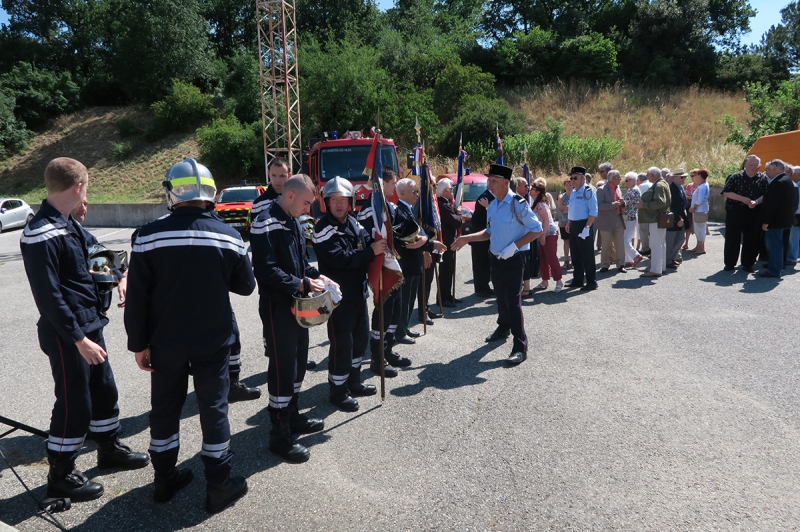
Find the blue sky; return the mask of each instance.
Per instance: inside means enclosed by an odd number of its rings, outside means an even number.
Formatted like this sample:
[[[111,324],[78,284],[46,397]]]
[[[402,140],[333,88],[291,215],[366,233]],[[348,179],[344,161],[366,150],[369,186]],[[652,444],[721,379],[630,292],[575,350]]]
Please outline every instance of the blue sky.
[[[790,2],[786,0],[751,0],[751,5],[755,6],[758,12],[756,16],[751,21],[751,25],[752,31],[744,36],[742,40],[743,44],[754,44],[759,42],[763,34],[772,26],[780,22],[780,10]],[[378,0],[378,4],[379,8],[384,10],[394,5],[394,0]],[[8,19],[6,12],[0,8],[0,23],[5,23]]]

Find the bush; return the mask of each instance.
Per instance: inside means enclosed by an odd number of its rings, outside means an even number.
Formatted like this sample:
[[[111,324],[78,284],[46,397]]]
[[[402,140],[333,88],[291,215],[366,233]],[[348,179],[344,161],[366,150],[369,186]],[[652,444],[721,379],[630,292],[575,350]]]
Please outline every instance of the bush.
[[[470,96],[465,98],[462,106],[454,119],[447,128],[439,145],[439,153],[455,153],[462,133],[465,142],[470,141],[480,143],[486,142],[493,143],[496,135],[495,131],[498,126],[502,138],[523,133],[525,129],[522,114],[513,111],[507,101],[500,99],[489,99],[479,96]]]
[[[549,78],[554,74],[553,69],[554,62],[558,54],[557,34],[552,31],[545,30],[538,26],[534,26],[527,34],[520,31],[514,33],[512,37],[506,37],[499,42],[497,48],[499,66],[504,80],[512,84],[516,84],[522,81],[532,82],[544,78]]]
[[[574,136],[564,136],[561,124],[548,118],[546,129],[525,134],[503,137],[504,157],[506,165],[512,166],[521,165],[523,161],[523,150],[527,145],[528,153],[528,165],[533,170],[555,173],[566,173],[572,166],[577,165],[593,168],[602,162],[612,159],[623,150],[622,140],[606,136],[581,138]],[[465,148],[470,155],[471,160],[493,162],[496,158],[493,140],[478,142],[468,142]]]
[[[479,67],[472,65],[462,66],[458,64],[449,64],[437,79],[433,93],[433,106],[440,119],[445,122],[451,121],[466,96],[481,96],[488,99],[492,99],[496,97],[494,85],[495,79],[492,74],[483,72]]]
[[[153,103],[151,107],[156,117],[155,123],[149,132],[153,135],[175,132],[190,131],[214,116],[215,110],[209,97],[201,93],[197,87],[173,78],[171,91],[163,100]]]
[[[781,82],[775,91],[771,91],[769,86],[760,82],[745,84],[746,99],[750,106],[750,114],[752,118],[747,122],[749,133],[743,133],[741,124],[736,122],[730,115],[726,115],[721,121],[728,127],[730,133],[725,143],[737,144],[747,151],[761,136],[792,131],[796,129],[800,123],[800,75],[796,75],[793,79]]]
[[[437,143],[442,132],[439,126],[439,120],[433,108],[433,89],[426,89],[419,91],[413,86],[402,88],[398,87],[393,90],[385,90],[381,92],[381,100],[380,107],[382,119],[381,128],[384,135],[395,140],[397,144],[405,146],[416,145],[415,122],[419,121],[423,138],[427,147]]]
[[[44,124],[46,120],[68,111],[76,109],[80,104],[80,89],[68,72],[57,73],[38,70],[28,63],[19,63],[9,72],[0,77],[0,86],[6,92],[14,97],[16,101],[15,113],[18,119],[24,122],[30,127],[38,127]]]
[[[18,120],[14,114],[15,102],[15,98],[12,96],[0,91],[0,160],[14,154],[27,148],[29,140],[34,136],[33,132],[26,129],[25,123]]]
[[[608,81],[614,76],[617,65],[617,50],[613,42],[596,32],[563,41],[559,48],[559,76],[568,79],[574,77],[594,81]]]
[[[114,159],[118,160],[122,160],[126,159],[132,155],[134,151],[134,149],[130,142],[115,142],[111,141],[112,151],[112,155]]]
[[[263,160],[263,146],[262,137],[255,132],[260,132],[260,123],[255,123],[248,125],[241,124],[234,114],[224,118],[214,119],[210,125],[202,127],[197,130],[197,140],[200,151],[199,160],[208,167],[217,179],[238,179],[247,174],[251,168],[257,168],[259,159]]]
[[[129,119],[126,118],[118,120],[115,124],[119,135],[122,138],[126,138],[135,135],[139,133],[139,129],[135,123]]]

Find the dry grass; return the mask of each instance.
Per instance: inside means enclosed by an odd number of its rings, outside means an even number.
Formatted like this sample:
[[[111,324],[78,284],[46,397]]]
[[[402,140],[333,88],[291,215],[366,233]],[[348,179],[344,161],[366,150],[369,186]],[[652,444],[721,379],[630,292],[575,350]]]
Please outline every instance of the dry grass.
[[[597,89],[581,83],[554,83],[541,87],[526,87],[505,94],[514,108],[525,115],[529,128],[533,130],[543,128],[548,117],[563,122],[565,135],[591,136],[609,135],[624,140],[624,151],[611,162],[624,173],[631,170],[641,172],[652,166],[675,168],[705,167],[712,171],[712,183],[723,181],[727,173],[740,165],[745,153],[740,147],[723,144],[728,131],[719,121],[727,113],[742,121],[750,108],[741,94],[727,93],[695,87],[670,89],[651,89],[628,87],[618,83],[613,86]]]
[[[725,93],[694,87],[686,89],[649,89],[629,87],[620,84],[598,89],[585,84],[552,83],[546,86],[519,88],[504,94],[514,108],[524,114],[530,131],[543,128],[548,117],[563,122],[565,135],[590,136],[610,135],[624,140],[624,151],[611,162],[622,171],[644,171],[648,166],[689,168],[706,166],[712,173],[711,184],[720,185],[727,174],[740,164],[745,154],[739,147],[723,144],[728,131],[718,122],[726,113],[743,122],[749,107],[740,94]],[[93,108],[59,118],[45,131],[35,137],[26,153],[0,162],[0,194],[17,196],[36,204],[44,197],[43,170],[51,158],[67,155],[80,160],[89,168],[91,178],[89,196],[90,202],[157,202],[162,200],[160,183],[166,171],[171,165],[187,156],[198,157],[198,150],[193,133],[173,135],[149,145],[138,137],[126,139],[134,146],[134,154],[124,162],[113,159],[111,143],[121,141],[114,124],[121,118],[132,119],[142,130],[151,116],[146,110],[128,108]],[[457,164],[455,158],[435,157],[430,161],[433,174],[455,172]],[[474,172],[486,172],[489,165],[469,161]],[[559,176],[547,176],[555,189]]]
[[[198,151],[193,133],[172,135],[153,143],[146,143],[138,137],[126,139],[134,146],[134,154],[124,162],[113,159],[111,143],[120,141],[115,124],[120,119],[128,117],[143,128],[149,119],[149,113],[132,107],[119,108],[102,107],[89,109],[57,118],[48,128],[33,139],[27,152],[0,162],[0,196],[7,195],[21,197],[30,203],[38,203],[46,196],[43,180],[44,168],[54,157],[67,156],[80,160],[88,167],[90,177],[89,201],[95,203],[118,202],[159,202],[164,199],[160,184],[168,168],[185,157],[198,157]]]

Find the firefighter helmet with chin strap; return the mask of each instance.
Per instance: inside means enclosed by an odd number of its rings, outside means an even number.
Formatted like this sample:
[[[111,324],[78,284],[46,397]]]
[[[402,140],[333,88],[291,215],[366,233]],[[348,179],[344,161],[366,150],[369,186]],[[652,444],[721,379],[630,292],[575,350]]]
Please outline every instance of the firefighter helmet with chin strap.
[[[173,209],[175,205],[189,201],[200,200],[208,202],[212,207],[215,203],[216,189],[215,182],[211,173],[204,165],[197,163],[193,158],[186,158],[185,160],[172,166],[168,171],[162,184],[164,189],[169,210]]]
[[[354,187],[350,181],[339,176],[337,176],[327,181],[323,189],[323,198],[329,206],[328,201],[333,195],[338,193],[343,197],[350,198],[350,210],[355,210],[355,206]]]
[[[329,318],[332,312],[338,307],[338,303],[334,303],[329,291],[325,290],[321,292],[311,293],[307,296],[294,296],[291,311],[295,317],[298,324],[305,328],[310,328],[325,323]]]

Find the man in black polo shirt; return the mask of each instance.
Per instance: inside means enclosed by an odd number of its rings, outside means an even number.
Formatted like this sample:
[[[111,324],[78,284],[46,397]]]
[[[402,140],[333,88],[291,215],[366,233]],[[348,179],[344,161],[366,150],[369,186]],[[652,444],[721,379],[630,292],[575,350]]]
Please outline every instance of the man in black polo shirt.
[[[745,158],[743,169],[729,176],[721,193],[726,199],[726,221],[724,255],[724,271],[733,271],[738,260],[741,246],[741,262],[743,270],[750,273],[754,272],[754,267],[763,236],[761,229],[761,202],[766,191],[767,181],[765,175],[759,172],[761,159],[753,154]]]

